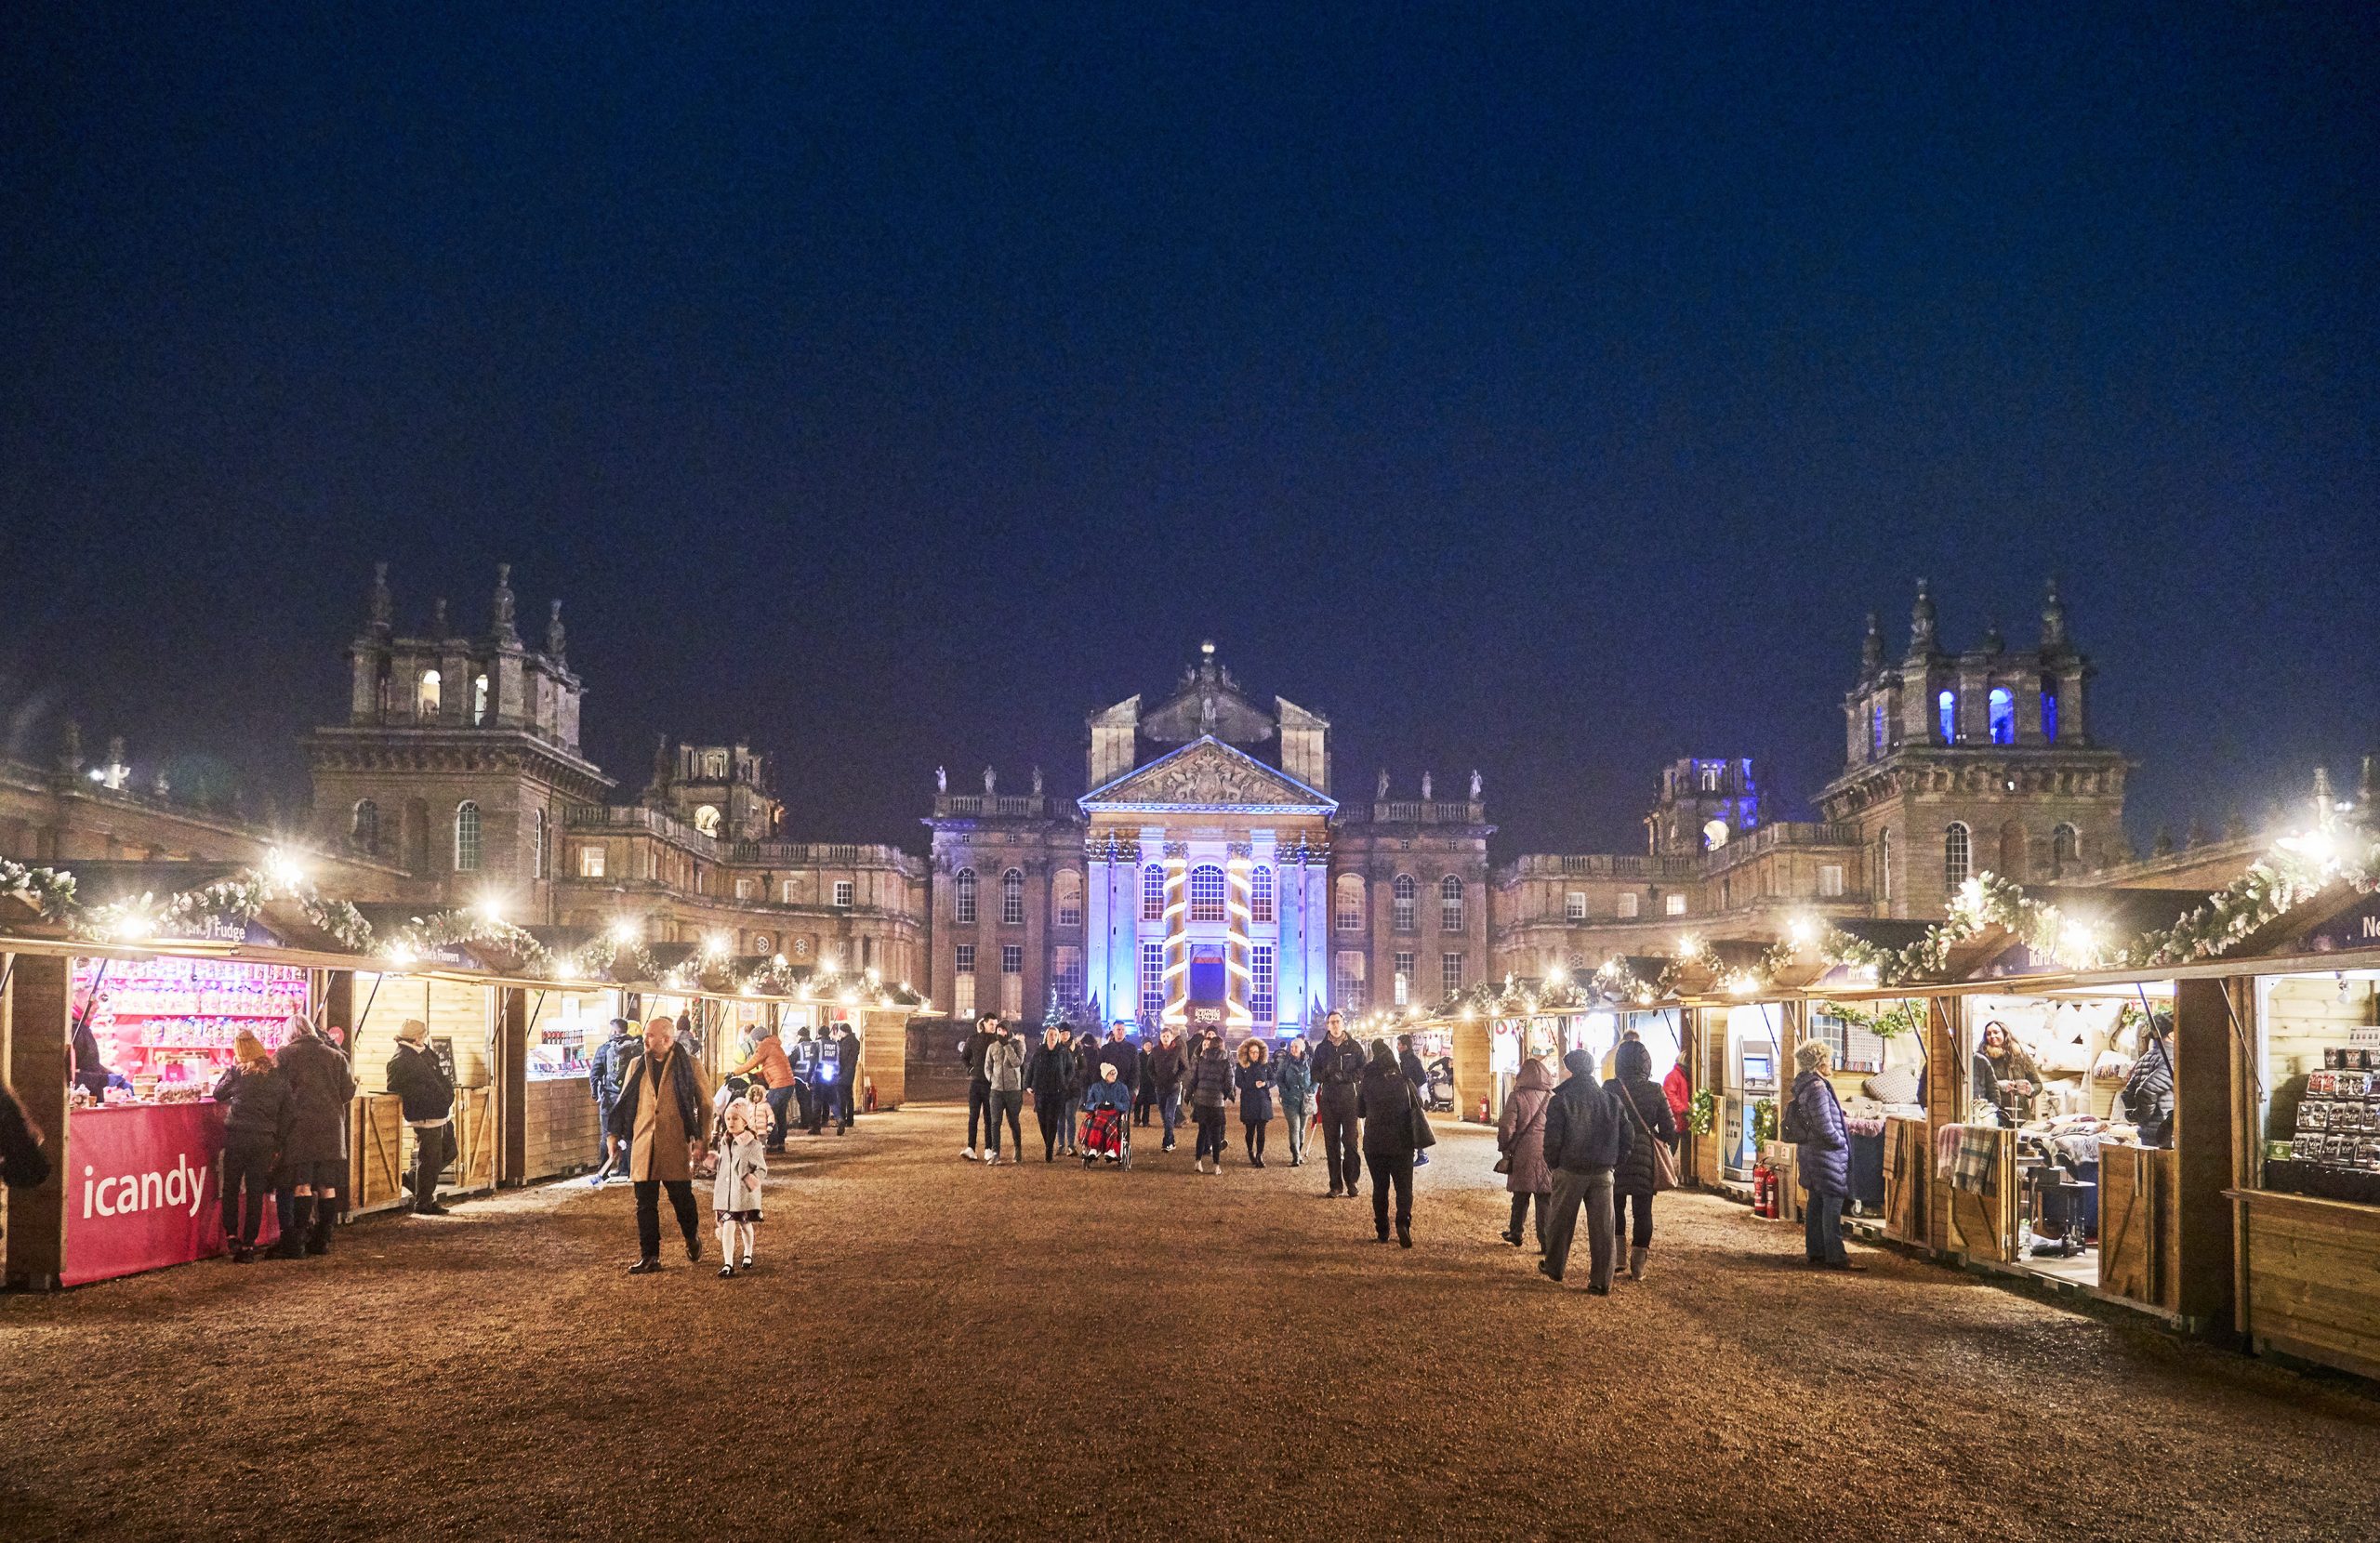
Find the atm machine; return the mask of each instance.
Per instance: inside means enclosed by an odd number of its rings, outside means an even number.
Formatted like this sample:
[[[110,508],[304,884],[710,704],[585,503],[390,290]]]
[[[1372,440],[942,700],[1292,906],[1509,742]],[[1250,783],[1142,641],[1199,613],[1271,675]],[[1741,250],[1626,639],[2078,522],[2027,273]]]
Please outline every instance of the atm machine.
[[[1723,1104],[1725,1141],[1723,1162],[1728,1179],[1746,1180],[1761,1154],[1754,1128],[1754,1107],[1762,1099],[1776,1100],[1778,1085],[1777,1037],[1766,1009],[1754,1004],[1729,1008],[1727,1079]]]

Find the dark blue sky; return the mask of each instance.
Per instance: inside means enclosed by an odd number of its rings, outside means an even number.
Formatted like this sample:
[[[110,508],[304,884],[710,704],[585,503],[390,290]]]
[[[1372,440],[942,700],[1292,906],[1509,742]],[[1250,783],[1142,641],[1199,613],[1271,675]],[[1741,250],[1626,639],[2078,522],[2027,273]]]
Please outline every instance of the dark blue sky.
[[[1503,850],[1632,845],[1659,763],[1681,752],[1755,754],[1795,804],[1834,768],[1863,611],[1880,608],[1899,648],[1914,574],[1932,578],[1954,645],[1997,617],[2028,640],[2045,573],[2064,575],[2080,643],[2099,661],[2097,727],[2138,759],[2134,832],[2264,802],[2380,742],[2373,574],[2379,14],[2368,7],[2160,8],[2135,18],[1641,7],[1609,15],[1264,7],[1220,11],[755,7],[734,20],[474,7],[225,20],[147,7],[35,6],[1,56],[0,693],[21,753],[46,754],[64,711],[136,753],[218,756],[266,791],[301,786],[291,736],[342,708],[340,661],[375,556],[392,560],[402,613],[418,626],[438,593],[479,625],[496,560],[512,560],[528,616],[564,596],[594,752],[634,791],[654,734],[745,737],[776,754],[796,834],[913,839],[936,762],[1080,789],[1083,712],[1169,680],[1208,634],[1245,682],[1334,718],[1342,792],[1482,768]]]

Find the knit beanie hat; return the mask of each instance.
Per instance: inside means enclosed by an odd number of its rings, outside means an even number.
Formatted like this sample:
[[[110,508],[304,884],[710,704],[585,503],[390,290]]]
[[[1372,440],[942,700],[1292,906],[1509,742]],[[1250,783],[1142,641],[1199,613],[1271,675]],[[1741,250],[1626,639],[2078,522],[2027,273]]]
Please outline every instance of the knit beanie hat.
[[[1573,1049],[1563,1057],[1563,1066],[1573,1075],[1582,1076],[1593,1076],[1595,1064],[1594,1058],[1588,1052],[1582,1049]]]

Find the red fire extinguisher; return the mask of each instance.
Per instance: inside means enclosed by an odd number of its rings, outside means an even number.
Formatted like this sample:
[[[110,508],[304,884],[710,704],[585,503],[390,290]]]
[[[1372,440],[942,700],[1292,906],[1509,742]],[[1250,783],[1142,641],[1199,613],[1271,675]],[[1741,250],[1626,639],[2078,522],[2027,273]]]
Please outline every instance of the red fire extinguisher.
[[[1776,1173],[1764,1161],[1755,1165],[1752,1174],[1753,1188],[1753,1213],[1765,1219],[1778,1217]]]

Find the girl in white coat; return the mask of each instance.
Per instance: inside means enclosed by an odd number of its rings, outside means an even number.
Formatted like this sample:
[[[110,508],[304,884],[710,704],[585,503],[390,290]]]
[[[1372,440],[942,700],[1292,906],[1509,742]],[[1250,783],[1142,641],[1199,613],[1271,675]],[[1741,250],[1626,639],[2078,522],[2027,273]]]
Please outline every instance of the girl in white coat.
[[[714,1184],[714,1207],[722,1258],[721,1279],[734,1276],[739,1256],[742,1269],[753,1268],[757,1227],[761,1219],[762,1184],[766,1170],[764,1141],[748,1102],[740,1100],[726,1106],[722,1118],[722,1134],[717,1149],[718,1170]]]

